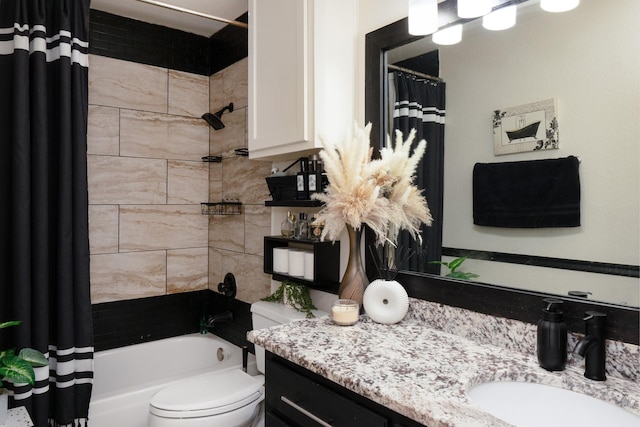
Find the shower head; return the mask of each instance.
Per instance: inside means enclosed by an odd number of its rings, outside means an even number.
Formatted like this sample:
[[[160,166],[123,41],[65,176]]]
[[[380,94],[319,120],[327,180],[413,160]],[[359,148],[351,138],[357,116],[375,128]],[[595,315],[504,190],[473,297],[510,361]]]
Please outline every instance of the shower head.
[[[225,126],[221,120],[222,114],[226,111],[233,112],[234,108],[233,103],[226,106],[219,111],[214,114],[210,113],[205,113],[200,117],[205,120],[214,130],[219,130],[224,128]]]

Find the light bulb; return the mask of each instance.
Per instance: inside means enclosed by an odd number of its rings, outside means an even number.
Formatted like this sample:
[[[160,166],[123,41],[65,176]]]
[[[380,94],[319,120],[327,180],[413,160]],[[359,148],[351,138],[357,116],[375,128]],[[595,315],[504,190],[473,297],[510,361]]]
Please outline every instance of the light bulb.
[[[460,42],[462,37],[462,24],[457,24],[438,31],[432,35],[432,41],[437,44],[442,45],[451,45],[456,44]]]
[[[487,14],[491,12],[491,0],[458,0],[457,5],[457,10],[459,18],[473,18],[482,16]]]
[[[511,5],[494,11],[487,15],[483,16],[483,27],[486,29],[495,31],[504,30],[510,28],[514,26],[516,22],[516,5]]]
[[[548,12],[563,12],[568,11],[575,8],[579,5],[580,0],[541,0],[540,7],[544,10]]]
[[[435,32],[438,28],[438,15],[437,0],[409,0],[408,23],[408,32],[412,35],[427,35]]]

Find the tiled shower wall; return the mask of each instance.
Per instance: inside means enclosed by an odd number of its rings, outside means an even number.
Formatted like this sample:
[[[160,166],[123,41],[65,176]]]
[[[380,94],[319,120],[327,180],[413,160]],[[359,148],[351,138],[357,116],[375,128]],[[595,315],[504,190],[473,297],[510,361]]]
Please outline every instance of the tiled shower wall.
[[[215,290],[228,271],[234,274],[238,285],[238,299],[250,303],[254,302],[268,295],[270,291],[270,277],[263,273],[263,236],[269,235],[271,226],[271,208],[265,207],[263,202],[270,197],[265,179],[270,174],[271,162],[250,160],[246,157],[235,155],[235,149],[247,147],[248,61],[246,57],[210,77],[209,99],[211,112],[217,112],[232,101],[234,105],[234,112],[226,112],[221,116],[226,128],[219,130],[210,129],[210,155],[223,155],[222,163],[210,163],[209,188],[209,201],[236,200],[242,202],[242,215],[209,216],[209,288]]]
[[[234,148],[246,147],[247,63],[245,59],[210,77],[94,55],[90,56],[89,76],[88,168],[92,304],[216,288],[226,272],[233,272],[238,282],[238,299],[251,303],[269,292],[269,277],[262,272],[262,236],[269,233],[270,211],[263,206],[267,193],[264,177],[268,175],[271,164],[253,161],[234,155]],[[241,216],[207,217],[200,213],[200,202],[236,198],[244,204]],[[223,116],[226,128],[215,132],[199,117],[206,111],[216,111],[233,101],[236,110]],[[224,154],[223,163],[203,163],[200,158],[208,154]]]

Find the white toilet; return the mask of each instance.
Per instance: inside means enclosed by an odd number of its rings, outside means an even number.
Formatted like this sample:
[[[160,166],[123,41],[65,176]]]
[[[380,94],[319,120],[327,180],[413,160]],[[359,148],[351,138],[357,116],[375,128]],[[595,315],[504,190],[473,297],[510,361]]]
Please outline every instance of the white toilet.
[[[264,399],[264,375],[251,376],[240,369],[226,371],[214,372],[179,381],[163,389],[153,396],[150,402],[148,427],[259,427],[264,425],[264,414],[261,403]],[[260,301],[251,305],[253,328],[260,329],[305,318],[305,314],[280,304]],[[264,349],[256,346],[256,360],[258,371],[264,374]],[[316,317],[327,313],[317,311]]]

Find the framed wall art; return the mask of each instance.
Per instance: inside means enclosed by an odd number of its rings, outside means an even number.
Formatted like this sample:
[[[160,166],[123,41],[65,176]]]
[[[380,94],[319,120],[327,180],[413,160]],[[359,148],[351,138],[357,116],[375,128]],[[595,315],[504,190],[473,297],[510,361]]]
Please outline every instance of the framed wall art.
[[[559,148],[558,133],[558,123],[556,115],[556,99],[548,99],[543,101],[528,104],[494,111],[493,120],[494,154],[500,155]]]

